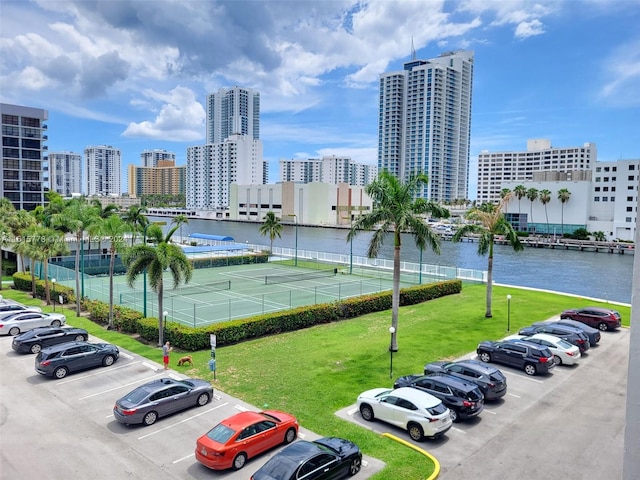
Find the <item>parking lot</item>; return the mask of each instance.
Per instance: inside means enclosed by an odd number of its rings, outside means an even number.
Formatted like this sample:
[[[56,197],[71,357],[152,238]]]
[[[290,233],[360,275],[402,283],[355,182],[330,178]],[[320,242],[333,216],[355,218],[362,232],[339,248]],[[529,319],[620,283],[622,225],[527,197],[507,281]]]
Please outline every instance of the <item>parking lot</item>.
[[[600,344],[592,348],[573,366],[556,366],[549,375],[530,377],[522,371],[494,363],[507,376],[508,392],[501,400],[486,402],[484,411],[473,419],[455,424],[442,439],[413,442],[405,431],[378,421],[368,422],[362,419],[355,404],[337,412],[341,417],[381,433],[390,432],[426,450],[436,457],[441,465],[441,479],[468,479],[477,478],[501,480],[508,478],[560,478],[593,480],[621,478],[624,437],[629,340],[629,329],[622,329],[612,332],[603,332]],[[421,372],[395,372],[397,376]],[[474,353],[466,358],[476,358]]]
[[[18,355],[11,348],[11,337],[0,337],[0,479],[7,480],[27,478],[83,478],[100,479],[151,478],[155,480],[170,479],[206,479],[245,480],[280,449],[275,449],[251,461],[240,471],[213,472],[194,460],[195,440],[223,419],[244,409],[260,410],[216,390],[214,400],[203,407],[193,408],[160,420],[150,427],[122,425],[113,418],[112,410],[115,400],[142,383],[168,375],[178,379],[185,376],[172,371],[165,372],[160,365],[124,351],[115,365],[73,374],[61,380],[51,380],[34,371],[34,355]],[[362,470],[353,479],[364,480],[385,466],[381,461],[364,456]],[[301,426],[298,438],[312,440],[319,436]]]

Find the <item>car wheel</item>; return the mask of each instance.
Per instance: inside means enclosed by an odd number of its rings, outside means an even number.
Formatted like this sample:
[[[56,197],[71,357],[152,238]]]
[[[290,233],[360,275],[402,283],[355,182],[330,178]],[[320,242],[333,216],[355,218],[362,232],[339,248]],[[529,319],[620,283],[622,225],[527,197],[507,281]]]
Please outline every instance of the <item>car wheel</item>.
[[[601,331],[607,331],[608,329],[607,324],[603,322],[602,322],[598,324],[598,329]]]
[[[56,320],[52,321],[51,325],[55,327],[60,327],[61,325],[61,324],[60,320]]]
[[[487,352],[481,352],[479,355],[479,359],[483,362],[487,363],[491,361],[491,355]]]
[[[86,341],[87,339],[84,335],[80,334],[75,337],[75,341]]]
[[[407,430],[409,434],[410,437],[415,441],[422,441],[424,437],[424,432],[422,428],[419,424],[414,423],[410,423],[412,424],[409,424]]]
[[[455,409],[451,408],[450,411],[450,416],[452,420],[452,422],[458,422],[460,419],[458,412]]]
[[[9,335],[14,336],[16,336],[20,334],[20,329],[17,327],[12,327],[9,331]]]
[[[247,458],[247,456],[245,453],[241,452],[242,453],[237,454],[233,461],[233,469],[235,470],[239,470],[245,466]]]
[[[144,425],[149,426],[155,423],[158,417],[158,414],[154,411],[150,411],[144,416],[143,421]]]
[[[68,372],[67,368],[65,367],[59,367],[55,369],[54,374],[53,374],[55,378],[60,379],[61,379],[67,376]]]
[[[115,361],[115,359],[113,355],[109,355],[105,356],[102,362],[102,365],[106,367],[107,366],[112,366]]]
[[[293,428],[289,428],[285,434],[284,440],[284,444],[289,444],[294,441],[297,435],[296,430]]]
[[[563,364],[562,360],[559,356],[555,355],[553,357],[556,365],[561,365]]]
[[[359,458],[354,458],[351,462],[349,469],[349,476],[353,476],[357,474],[360,471],[361,467],[361,459]]]
[[[209,396],[207,393],[203,393],[199,395],[197,399],[197,405],[199,406],[203,406],[209,403]]]
[[[371,421],[375,418],[373,410],[371,406],[367,404],[362,404],[360,407],[360,412],[363,419],[367,421]]]
[[[531,375],[531,376],[536,374],[536,369],[535,365],[528,363],[524,365],[524,370],[527,375]]]
[[[30,349],[31,353],[36,354],[37,354],[42,350],[42,346],[41,345],[36,343],[37,344],[32,345]]]

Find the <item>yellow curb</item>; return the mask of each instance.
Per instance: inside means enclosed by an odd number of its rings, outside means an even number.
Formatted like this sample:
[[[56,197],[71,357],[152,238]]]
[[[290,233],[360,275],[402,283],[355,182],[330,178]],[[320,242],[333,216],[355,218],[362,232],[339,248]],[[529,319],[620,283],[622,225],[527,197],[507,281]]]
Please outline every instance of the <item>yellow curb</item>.
[[[418,452],[432,460],[435,466],[434,471],[426,480],[432,480],[436,479],[439,475],[440,471],[440,465],[437,459],[432,455],[426,451],[394,435],[387,433],[383,433],[382,436],[389,438],[410,448]]]

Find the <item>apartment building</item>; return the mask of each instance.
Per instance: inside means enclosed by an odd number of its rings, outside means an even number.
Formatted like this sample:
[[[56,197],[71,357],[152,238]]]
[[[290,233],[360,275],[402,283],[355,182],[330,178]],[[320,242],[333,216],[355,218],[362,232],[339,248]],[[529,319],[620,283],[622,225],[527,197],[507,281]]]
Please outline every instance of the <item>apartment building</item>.
[[[279,165],[279,180],[282,182],[294,182],[311,183],[316,182],[333,184],[344,183],[356,186],[364,186],[373,181],[377,176],[378,170],[376,166],[354,162],[348,157],[325,156],[320,159],[302,159],[280,160]]]
[[[174,162],[175,164],[176,157],[175,153],[162,149],[154,149],[150,150],[144,150],[140,155],[141,163],[142,167],[155,167],[159,166],[159,163],[165,161]]]
[[[65,197],[70,197],[74,194],[78,194],[82,193],[82,155],[74,152],[49,152],[49,168],[50,190],[54,191]]]
[[[144,166],[140,167],[130,164],[128,167],[128,190],[129,194],[134,196],[151,195],[177,195],[186,193],[186,166],[175,166],[175,160],[158,160],[156,167]]]
[[[84,149],[86,180],[86,192],[89,196],[102,195],[121,195],[121,151],[111,146],[102,145],[100,146],[89,146]]]
[[[206,109],[207,113],[206,122],[206,144],[212,144],[222,142],[232,135],[247,135],[252,139],[260,139],[260,93],[252,89],[235,86],[231,88],[221,88],[217,92],[207,96]]]

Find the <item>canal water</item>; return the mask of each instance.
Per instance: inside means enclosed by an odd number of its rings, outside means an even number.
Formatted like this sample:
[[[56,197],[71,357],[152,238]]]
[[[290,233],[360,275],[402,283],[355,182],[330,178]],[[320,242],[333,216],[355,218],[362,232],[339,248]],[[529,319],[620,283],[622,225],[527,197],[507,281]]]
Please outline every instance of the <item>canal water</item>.
[[[494,263],[493,278],[495,283],[538,288],[631,304],[633,262],[634,256],[629,254],[588,252],[526,247],[522,252],[515,252],[509,246],[496,245],[494,251]],[[182,235],[186,237],[192,233],[201,233],[230,236],[238,243],[269,245],[269,236],[261,236],[259,232],[260,223],[191,219],[182,228]],[[487,257],[478,255],[478,243],[442,241],[440,255],[424,250],[421,263],[479,270],[487,270]],[[297,237],[298,249],[349,255],[351,244],[346,241],[347,229],[299,226]],[[401,257],[403,261],[419,263],[420,253],[410,235],[403,235]],[[274,246],[294,248],[296,241],[296,226],[283,223],[281,238],[274,239]],[[357,234],[353,242],[353,255],[365,257],[371,235],[368,231]],[[379,258],[393,259],[393,238],[390,234],[380,253]],[[150,221],[168,221],[168,218],[150,217]]]

